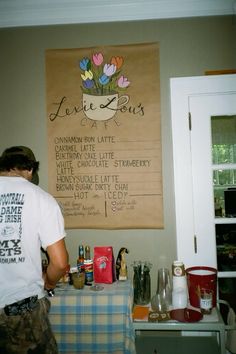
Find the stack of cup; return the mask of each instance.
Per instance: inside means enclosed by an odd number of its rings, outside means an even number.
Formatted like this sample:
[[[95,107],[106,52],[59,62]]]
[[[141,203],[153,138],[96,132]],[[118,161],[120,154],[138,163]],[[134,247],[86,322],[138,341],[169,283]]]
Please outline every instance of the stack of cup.
[[[183,262],[179,261],[174,261],[172,267],[172,305],[174,309],[177,309],[186,308],[188,303],[188,296],[187,283],[185,269]]]

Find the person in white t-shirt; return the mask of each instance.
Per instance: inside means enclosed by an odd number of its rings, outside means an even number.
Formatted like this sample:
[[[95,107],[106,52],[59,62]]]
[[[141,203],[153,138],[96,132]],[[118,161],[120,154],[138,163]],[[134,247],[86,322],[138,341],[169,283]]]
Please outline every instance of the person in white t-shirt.
[[[53,354],[58,352],[56,342],[50,326],[48,315],[50,303],[46,295],[46,290],[54,289],[59,279],[65,274],[68,267],[68,253],[66,249],[64,238],[65,238],[64,221],[59,205],[51,195],[37,186],[39,180],[37,171],[39,166],[32,151],[26,146],[17,146],[5,150],[0,158],[0,285],[0,353],[41,354]],[[42,270],[41,247],[46,251],[50,262],[44,275]]]

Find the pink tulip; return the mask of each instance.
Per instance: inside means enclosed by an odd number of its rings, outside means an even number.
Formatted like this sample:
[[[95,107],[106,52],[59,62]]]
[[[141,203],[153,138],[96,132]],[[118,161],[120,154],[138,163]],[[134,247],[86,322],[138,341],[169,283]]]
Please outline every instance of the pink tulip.
[[[126,77],[122,76],[118,79],[118,80],[117,82],[119,87],[121,88],[125,88],[129,86],[130,82]]]
[[[92,54],[94,55],[92,56],[94,64],[97,66],[101,65],[103,61],[103,57],[102,53],[94,53],[96,54]]]

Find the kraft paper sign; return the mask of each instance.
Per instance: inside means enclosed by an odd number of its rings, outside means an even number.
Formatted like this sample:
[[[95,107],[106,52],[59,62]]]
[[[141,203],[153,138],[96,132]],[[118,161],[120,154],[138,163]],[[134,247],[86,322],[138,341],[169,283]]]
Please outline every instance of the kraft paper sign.
[[[47,112],[49,175],[49,191],[62,206],[67,228],[126,229],[131,228],[163,228],[163,216],[161,154],[159,48],[157,43],[150,44],[74,49],[46,50]]]

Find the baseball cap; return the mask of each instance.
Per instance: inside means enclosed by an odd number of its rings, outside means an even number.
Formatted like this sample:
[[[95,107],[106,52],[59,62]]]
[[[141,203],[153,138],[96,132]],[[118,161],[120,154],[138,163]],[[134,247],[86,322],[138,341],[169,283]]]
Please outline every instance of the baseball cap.
[[[39,163],[36,159],[34,154],[30,148],[25,146],[12,146],[14,147],[7,148],[2,154],[1,158],[4,158],[9,156],[18,155],[22,155],[26,157],[31,161],[34,163],[37,163],[37,168],[33,170],[32,178],[31,182],[37,185],[39,184],[39,178],[37,170],[38,170],[38,165]]]

